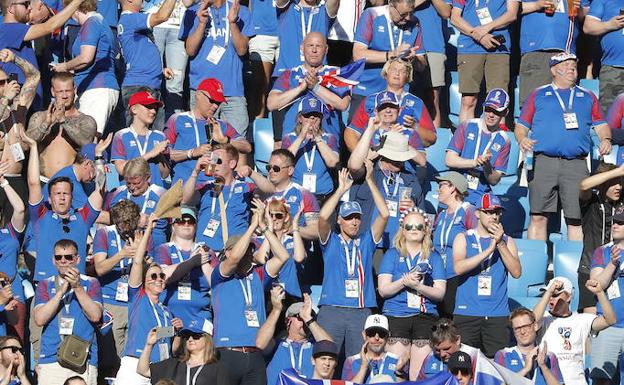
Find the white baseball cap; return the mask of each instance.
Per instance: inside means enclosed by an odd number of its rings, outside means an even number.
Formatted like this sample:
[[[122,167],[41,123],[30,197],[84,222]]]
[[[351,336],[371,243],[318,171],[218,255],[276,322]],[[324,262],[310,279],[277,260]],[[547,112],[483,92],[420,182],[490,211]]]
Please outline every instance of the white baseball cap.
[[[567,292],[571,295],[573,294],[573,290],[574,290],[572,283],[568,278],[562,276],[558,276],[551,279],[547,287],[547,289],[551,287],[554,283],[556,281],[560,281],[563,285],[562,289],[557,293],[555,294],[559,294],[560,291]]]
[[[364,328],[364,330],[367,330],[371,328],[380,328],[385,330],[389,332],[389,325],[387,317],[383,315],[378,314],[374,314],[367,317]]]

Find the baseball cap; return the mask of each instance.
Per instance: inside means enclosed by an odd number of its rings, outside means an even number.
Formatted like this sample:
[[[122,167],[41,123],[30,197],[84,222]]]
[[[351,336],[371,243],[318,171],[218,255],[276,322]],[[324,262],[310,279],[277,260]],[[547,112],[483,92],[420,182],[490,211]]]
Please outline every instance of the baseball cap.
[[[303,302],[298,302],[291,304],[287,309],[285,315],[285,317],[291,317],[295,316],[299,314],[304,304]],[[313,314],[314,314],[318,313],[318,309],[317,307],[313,305],[312,308]]]
[[[181,210],[181,214],[182,218],[184,215],[190,216],[194,219],[197,220],[197,217],[195,212],[196,211],[189,207],[182,207]]]
[[[205,333],[213,335],[213,331],[214,327],[211,321],[202,319],[193,319],[188,325],[183,327],[180,331],[180,334],[184,332],[188,332],[197,334],[201,334]]]
[[[468,370],[472,371],[472,360],[470,355],[462,351],[457,351],[450,356],[447,365],[449,371],[456,369],[461,369]]]
[[[487,210],[504,209],[501,202],[500,198],[496,195],[490,193],[486,193],[481,197],[479,209],[482,210]]]
[[[467,194],[468,186],[466,178],[458,172],[454,171],[450,171],[436,177],[436,180],[441,181],[447,181],[451,183],[461,194]]]
[[[320,115],[325,116],[326,108],[325,104],[319,99],[312,95],[306,95],[301,101],[299,107],[299,112],[304,115],[306,114],[315,113]]]
[[[509,96],[507,92],[503,89],[499,88],[494,88],[487,93],[486,99],[483,105],[484,108],[489,107],[493,109],[498,112],[503,112],[508,108],[509,104]]]
[[[224,90],[223,85],[219,80],[212,78],[207,78],[202,81],[197,88],[198,91],[203,91],[207,93],[210,99],[214,100],[214,101],[227,104],[224,94]]]
[[[375,98],[375,109],[377,110],[381,108],[386,105],[391,105],[398,108],[400,104],[399,103],[398,98],[395,93],[389,91],[385,91],[377,94]]]
[[[365,322],[364,330],[372,329],[373,328],[377,328],[382,329],[389,332],[389,325],[387,317],[383,315],[378,314],[374,314],[369,316],[368,316]]]
[[[560,281],[563,285],[562,289],[555,293],[553,294],[557,295],[562,292],[567,292],[572,295],[574,289],[572,283],[568,278],[562,276],[558,276],[553,278],[548,282],[547,288],[542,288],[541,291],[546,291],[550,286],[554,284],[555,281]]]
[[[138,104],[145,106],[150,106],[157,105],[158,107],[162,107],[163,103],[157,99],[153,98],[151,94],[147,91],[139,91],[133,94],[132,94],[129,100],[128,107],[131,107]]]
[[[621,205],[615,209],[612,219],[614,221],[620,222],[624,222],[624,205]]]
[[[550,58],[549,66],[551,67],[561,63],[568,60],[572,60],[577,61],[577,56],[574,54],[566,52],[562,52],[555,55]]]
[[[347,202],[343,202],[339,210],[339,213],[340,217],[344,218],[352,214],[358,214],[362,215],[362,211],[361,207],[359,203],[354,201],[345,201]]]
[[[312,355],[314,359],[320,356],[328,355],[336,357],[338,356],[338,349],[335,343],[331,341],[327,340],[322,340],[315,343],[313,347],[313,353]]]

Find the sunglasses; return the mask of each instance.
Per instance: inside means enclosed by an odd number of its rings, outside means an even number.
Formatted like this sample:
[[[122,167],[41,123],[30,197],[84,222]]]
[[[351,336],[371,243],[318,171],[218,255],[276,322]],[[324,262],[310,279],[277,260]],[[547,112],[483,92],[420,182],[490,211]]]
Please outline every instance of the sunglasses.
[[[224,161],[220,158],[217,158],[213,160],[212,163],[217,165],[221,165],[223,162]]]
[[[75,257],[75,254],[55,254],[54,257],[56,261],[60,261],[63,259],[65,259],[67,261],[73,261]]]
[[[68,225],[69,225],[70,221],[68,218],[63,218],[61,219],[62,223],[62,229],[64,232],[65,233],[69,233],[71,230]]]
[[[9,79],[7,78],[3,79],[0,79],[0,86],[7,84],[9,81]]]
[[[196,220],[192,218],[179,218],[174,221],[175,224],[188,225],[194,225],[196,224]]]
[[[149,276],[151,279],[152,280],[157,280],[159,278],[163,280],[165,280],[166,276],[165,274],[161,272],[162,273],[153,273]]]
[[[271,218],[274,218],[279,220],[284,219],[285,215],[284,213],[279,212],[277,213],[271,213],[269,214]]]
[[[484,213],[488,215],[499,216],[503,215],[502,214],[502,210],[498,210],[498,209],[496,210],[480,210]]]
[[[624,221],[614,220],[613,219],[613,224],[616,224],[620,226],[624,225]]]
[[[365,331],[366,336],[370,338],[375,337],[377,334],[381,339],[385,339],[387,338],[389,334],[387,331],[378,329],[369,329]]]
[[[180,337],[184,339],[188,339],[199,340],[204,337],[202,333],[195,333],[188,331],[184,331],[179,334]]]
[[[416,224],[406,224],[402,227],[407,231],[415,230],[419,231],[423,231],[425,227],[424,224],[420,223]]]
[[[6,350],[10,349],[13,354],[17,353],[17,352],[21,351],[22,348],[17,346],[6,346],[0,349],[1,350]]]
[[[283,169],[287,169],[285,168],[292,167],[290,165],[281,167],[276,165],[272,165],[268,164],[270,165],[266,165],[266,168],[267,172],[270,172],[271,170],[276,173],[280,172]]]
[[[472,375],[471,374],[471,370],[463,368],[455,368],[450,370],[451,374],[456,375],[459,373],[460,373],[464,376]]]
[[[501,112],[498,111],[490,107],[485,107],[484,111],[487,112],[495,114],[497,116],[502,117],[506,115],[505,111]]]

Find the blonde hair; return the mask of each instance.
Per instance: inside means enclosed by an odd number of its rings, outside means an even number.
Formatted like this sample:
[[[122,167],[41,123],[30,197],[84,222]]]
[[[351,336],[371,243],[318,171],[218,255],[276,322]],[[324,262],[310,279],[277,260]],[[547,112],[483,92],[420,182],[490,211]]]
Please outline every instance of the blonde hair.
[[[202,337],[204,340],[205,345],[204,350],[204,357],[203,364],[208,364],[212,363],[217,362],[217,355],[215,350],[213,341],[212,337],[208,334],[204,333]],[[179,360],[182,362],[187,362],[190,358],[190,353],[187,348],[185,342],[183,349],[183,351],[180,356]]]
[[[421,258],[428,260],[429,256],[431,253],[433,243],[432,240],[432,230],[428,219],[425,214],[419,211],[409,211],[401,218],[400,227],[393,239],[393,246],[400,252],[400,256],[404,257],[408,255],[408,252],[406,244],[405,231],[403,227],[404,223],[409,216],[417,215],[421,217],[425,226],[423,230],[424,236],[421,247]]]
[[[289,206],[284,199],[278,198],[270,199],[267,204],[270,211],[274,210],[283,212],[286,216],[285,217],[284,227],[287,231],[291,229],[292,223],[292,216],[290,215],[290,211]]]
[[[387,74],[389,70],[391,65],[394,63],[399,63],[405,67],[407,72],[407,83],[412,82],[413,80],[413,66],[410,61],[406,61],[398,58],[394,58],[387,61],[382,68],[381,72],[381,76],[385,79],[387,79]]]
[[[123,170],[123,175],[125,178],[141,176],[151,176],[151,173],[148,162],[142,157],[138,157],[130,160],[125,163]]]

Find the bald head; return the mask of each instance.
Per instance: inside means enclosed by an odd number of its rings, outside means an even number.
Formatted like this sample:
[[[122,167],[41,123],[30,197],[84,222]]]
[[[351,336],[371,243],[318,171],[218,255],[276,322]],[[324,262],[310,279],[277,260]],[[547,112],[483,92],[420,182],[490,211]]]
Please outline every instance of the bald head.
[[[303,41],[302,48],[305,63],[313,67],[318,67],[322,64],[328,49],[326,39],[321,33],[317,32],[312,32],[307,34]]]

